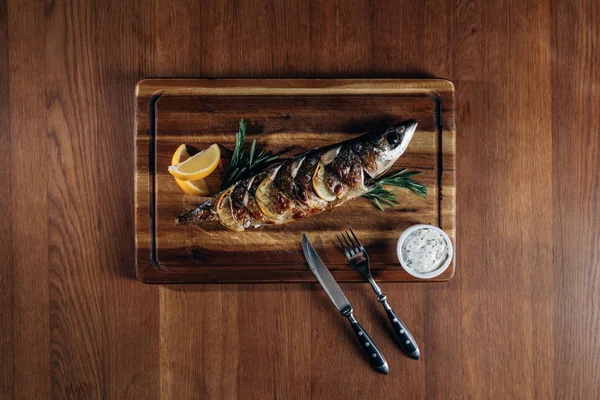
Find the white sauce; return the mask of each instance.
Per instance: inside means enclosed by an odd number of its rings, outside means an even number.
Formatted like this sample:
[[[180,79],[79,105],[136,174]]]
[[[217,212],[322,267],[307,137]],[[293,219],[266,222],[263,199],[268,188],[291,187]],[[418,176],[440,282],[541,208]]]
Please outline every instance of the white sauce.
[[[427,273],[437,269],[444,264],[448,256],[448,244],[443,235],[434,230],[427,228],[421,228],[409,234],[404,241],[402,245],[402,256],[408,268],[420,273]]]

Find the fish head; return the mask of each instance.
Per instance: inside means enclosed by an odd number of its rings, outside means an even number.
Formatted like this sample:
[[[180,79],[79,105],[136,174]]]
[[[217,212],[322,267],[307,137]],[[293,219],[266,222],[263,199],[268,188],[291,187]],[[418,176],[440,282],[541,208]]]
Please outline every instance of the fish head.
[[[404,153],[413,137],[415,131],[418,124],[415,120],[408,120],[384,132],[384,140],[382,140],[382,146],[392,157],[399,158]]]
[[[377,178],[386,172],[406,150],[413,136],[418,123],[414,120],[409,120],[401,123],[382,132],[370,134],[366,136],[364,141],[358,140],[355,149],[362,159],[364,169],[369,174],[371,178]]]

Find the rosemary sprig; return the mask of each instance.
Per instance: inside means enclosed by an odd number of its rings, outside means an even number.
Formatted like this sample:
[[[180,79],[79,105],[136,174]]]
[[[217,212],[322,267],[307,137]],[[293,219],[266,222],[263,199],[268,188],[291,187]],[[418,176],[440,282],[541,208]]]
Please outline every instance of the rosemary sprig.
[[[265,166],[278,158],[278,156],[264,150],[260,150],[257,155],[256,140],[253,140],[249,151],[244,150],[244,146],[247,129],[247,123],[241,118],[239,125],[239,129],[236,135],[236,142],[230,163],[225,172],[221,186],[221,190],[225,189],[233,184],[250,176],[256,171],[263,169]]]
[[[392,175],[382,178],[377,182],[381,185],[387,185],[406,188],[412,191],[421,197],[426,199],[428,192],[428,188],[425,186],[420,184],[410,177],[422,174],[418,171],[411,171],[409,172],[405,169],[404,169]]]
[[[425,186],[420,184],[410,177],[420,174],[418,171],[412,171],[408,172],[405,168],[392,175],[378,179],[376,188],[368,193],[362,196],[372,201],[376,207],[385,212],[383,205],[390,207],[399,204],[394,193],[383,186],[391,186],[405,188],[415,193],[423,198],[427,198],[428,188]]]

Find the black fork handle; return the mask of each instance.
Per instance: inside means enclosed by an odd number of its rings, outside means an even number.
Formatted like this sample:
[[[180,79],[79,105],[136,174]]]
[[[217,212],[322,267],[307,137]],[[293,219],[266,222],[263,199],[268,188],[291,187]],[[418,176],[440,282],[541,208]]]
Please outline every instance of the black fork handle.
[[[416,342],[412,335],[400,318],[396,314],[388,303],[385,295],[378,296],[378,301],[382,304],[389,319],[399,339],[400,345],[404,353],[410,358],[417,360],[420,358],[420,352]]]

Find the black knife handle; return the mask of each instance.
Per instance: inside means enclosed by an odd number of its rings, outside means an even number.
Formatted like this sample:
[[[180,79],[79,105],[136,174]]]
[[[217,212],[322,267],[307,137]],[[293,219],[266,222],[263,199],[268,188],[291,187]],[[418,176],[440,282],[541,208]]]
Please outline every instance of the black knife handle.
[[[388,374],[389,368],[386,360],[369,335],[354,317],[352,313],[347,316],[352,328],[356,335],[365,354],[376,371],[382,374]]]
[[[420,358],[420,352],[416,342],[410,332],[400,318],[396,314],[386,300],[385,296],[382,296],[379,300],[382,304],[389,319],[395,331],[399,338],[400,344],[403,351],[410,358],[417,360]]]

